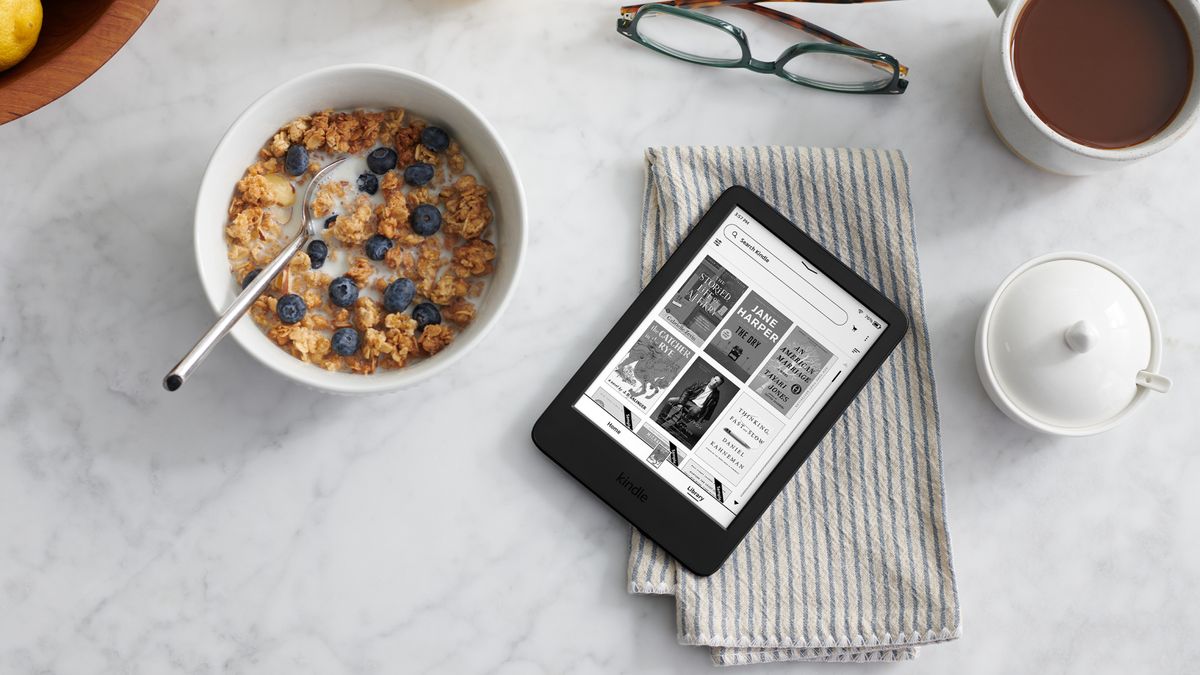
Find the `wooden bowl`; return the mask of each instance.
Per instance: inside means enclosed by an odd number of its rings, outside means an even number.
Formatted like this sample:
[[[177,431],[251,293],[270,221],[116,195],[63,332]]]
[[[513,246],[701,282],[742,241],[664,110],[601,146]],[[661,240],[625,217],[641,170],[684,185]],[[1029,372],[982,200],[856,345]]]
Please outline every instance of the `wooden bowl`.
[[[113,56],[137,30],[156,4],[157,0],[43,0],[43,26],[35,48],[23,61],[10,70],[0,72],[0,124],[16,119],[35,110],[65,94],[89,77]]]

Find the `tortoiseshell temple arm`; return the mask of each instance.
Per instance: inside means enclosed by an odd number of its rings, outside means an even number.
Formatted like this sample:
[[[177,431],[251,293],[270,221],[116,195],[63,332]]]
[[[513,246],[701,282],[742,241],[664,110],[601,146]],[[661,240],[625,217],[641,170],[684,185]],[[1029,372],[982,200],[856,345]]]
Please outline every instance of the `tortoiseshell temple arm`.
[[[751,11],[801,30],[827,42],[862,49],[866,49],[861,45],[828,30],[793,15],[760,5],[759,2],[804,2],[824,4],[859,4],[869,2],[883,2],[891,0],[667,0],[660,2],[623,6],[619,10],[621,15],[630,17],[647,4],[659,4],[690,9],[723,6],[730,6]],[[901,63],[898,68],[901,77],[907,76],[908,68]]]

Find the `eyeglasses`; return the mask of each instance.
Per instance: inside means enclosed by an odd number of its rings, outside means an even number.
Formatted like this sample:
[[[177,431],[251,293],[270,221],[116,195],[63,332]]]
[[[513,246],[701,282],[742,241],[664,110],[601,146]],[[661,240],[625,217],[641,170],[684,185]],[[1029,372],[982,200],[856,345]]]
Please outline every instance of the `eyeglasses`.
[[[907,88],[907,69],[889,54],[867,49],[832,32],[789,14],[757,4],[762,1],[783,2],[811,1],[844,4],[879,0],[675,0],[664,2],[621,7],[616,31],[637,43],[665,55],[696,64],[726,68],[744,68],[756,72],[773,74],[796,84],[834,92],[876,94],[902,94]],[[729,6],[750,11],[797,28],[824,41],[797,43],[786,49],[773,61],[762,61],[752,58],[745,31],[729,22],[697,12],[693,8]]]

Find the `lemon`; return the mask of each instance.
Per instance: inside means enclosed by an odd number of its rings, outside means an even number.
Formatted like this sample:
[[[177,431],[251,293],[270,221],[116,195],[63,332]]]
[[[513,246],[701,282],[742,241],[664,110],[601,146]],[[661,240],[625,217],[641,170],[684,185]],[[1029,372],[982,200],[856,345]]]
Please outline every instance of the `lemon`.
[[[10,68],[25,58],[35,46],[42,26],[43,12],[40,0],[0,0],[0,72]]]

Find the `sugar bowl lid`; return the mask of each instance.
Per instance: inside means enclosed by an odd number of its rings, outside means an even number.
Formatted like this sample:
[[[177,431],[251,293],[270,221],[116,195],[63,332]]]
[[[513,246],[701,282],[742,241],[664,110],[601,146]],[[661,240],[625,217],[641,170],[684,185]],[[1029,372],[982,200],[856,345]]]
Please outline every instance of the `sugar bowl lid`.
[[[1158,318],[1148,297],[1134,279],[1110,261],[1085,253],[1063,252],[1038,257],[1022,265],[1002,282],[981,317],[976,342],[977,367],[985,389],[996,405],[1013,419],[1039,431],[1074,436],[1098,433],[1114,427],[1146,397],[1148,391],[1168,392],[1171,381],[1157,372],[1161,361],[1161,339]]]

